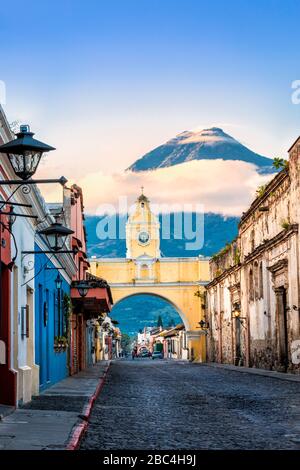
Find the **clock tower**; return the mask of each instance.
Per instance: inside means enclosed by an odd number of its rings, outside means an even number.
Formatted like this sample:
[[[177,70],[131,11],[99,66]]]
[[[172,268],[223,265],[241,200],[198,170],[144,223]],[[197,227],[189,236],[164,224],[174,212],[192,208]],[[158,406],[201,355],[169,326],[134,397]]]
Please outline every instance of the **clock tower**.
[[[143,193],[143,187],[142,189],[142,193],[137,199],[134,213],[129,216],[126,225],[126,249],[127,247],[126,257],[130,259],[146,258],[151,259],[156,259],[160,258],[160,224],[156,215],[151,212],[150,206],[150,202],[147,197]]]

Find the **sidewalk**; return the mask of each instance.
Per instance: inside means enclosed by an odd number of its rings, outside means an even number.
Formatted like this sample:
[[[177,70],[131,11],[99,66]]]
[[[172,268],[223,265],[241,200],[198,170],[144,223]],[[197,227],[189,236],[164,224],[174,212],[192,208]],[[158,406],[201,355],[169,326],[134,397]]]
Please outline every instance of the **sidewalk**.
[[[109,365],[109,361],[103,361],[73,376],[66,378],[43,392],[29,403],[17,409],[11,414],[3,418],[0,422],[0,450],[30,450],[65,449],[71,441],[75,442],[86,425],[93,402],[102,385]]]
[[[257,375],[282,380],[296,382],[300,382],[300,375],[293,374],[289,373],[284,373],[275,371],[271,371],[263,369],[243,367],[227,364],[223,364],[211,362],[212,363],[206,362],[208,363],[199,363],[196,365],[226,369],[232,371]]]

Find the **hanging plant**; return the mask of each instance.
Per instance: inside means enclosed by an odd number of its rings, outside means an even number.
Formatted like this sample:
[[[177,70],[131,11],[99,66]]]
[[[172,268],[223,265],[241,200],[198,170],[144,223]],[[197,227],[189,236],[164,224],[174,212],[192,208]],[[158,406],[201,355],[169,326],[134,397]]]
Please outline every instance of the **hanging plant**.
[[[70,322],[72,311],[72,303],[70,295],[67,293],[65,293],[63,297],[63,305],[64,323],[65,327],[64,329],[64,333],[67,337],[70,329]]]
[[[68,345],[68,341],[67,337],[63,336],[55,336],[54,339],[54,348],[56,352],[60,352],[66,350],[66,349]]]
[[[72,313],[72,304],[70,295],[67,293],[65,293],[63,299],[63,309],[66,321],[68,321],[69,320]]]
[[[234,256],[234,263],[236,264],[240,264],[240,251],[237,249]]]

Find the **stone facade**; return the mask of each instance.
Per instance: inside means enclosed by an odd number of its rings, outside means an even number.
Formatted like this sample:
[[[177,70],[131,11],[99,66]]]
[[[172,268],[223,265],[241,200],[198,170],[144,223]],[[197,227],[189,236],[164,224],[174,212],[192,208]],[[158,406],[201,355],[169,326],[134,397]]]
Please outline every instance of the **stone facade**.
[[[207,287],[206,316],[210,326],[207,336],[207,348],[208,360],[273,370],[300,373],[300,341],[299,278],[300,274],[299,251],[300,250],[298,229],[300,220],[300,137],[289,150],[289,163],[264,188],[260,188],[259,194],[250,207],[241,217],[237,239],[226,247],[217,255],[213,257],[210,263],[211,281]]]

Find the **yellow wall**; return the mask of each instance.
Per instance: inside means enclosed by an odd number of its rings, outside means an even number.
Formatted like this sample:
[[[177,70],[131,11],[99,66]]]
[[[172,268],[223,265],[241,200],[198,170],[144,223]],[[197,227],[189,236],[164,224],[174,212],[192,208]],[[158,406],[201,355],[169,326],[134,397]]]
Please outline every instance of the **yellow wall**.
[[[209,262],[206,260],[191,258],[171,258],[170,261],[166,258],[155,261],[154,265],[155,281],[160,283],[181,282],[192,282],[196,284],[199,281],[209,281]],[[110,283],[130,283],[137,279],[137,269],[134,260],[126,259],[124,258],[113,261],[113,259],[104,259],[90,260],[90,272],[96,276],[105,278]]]

